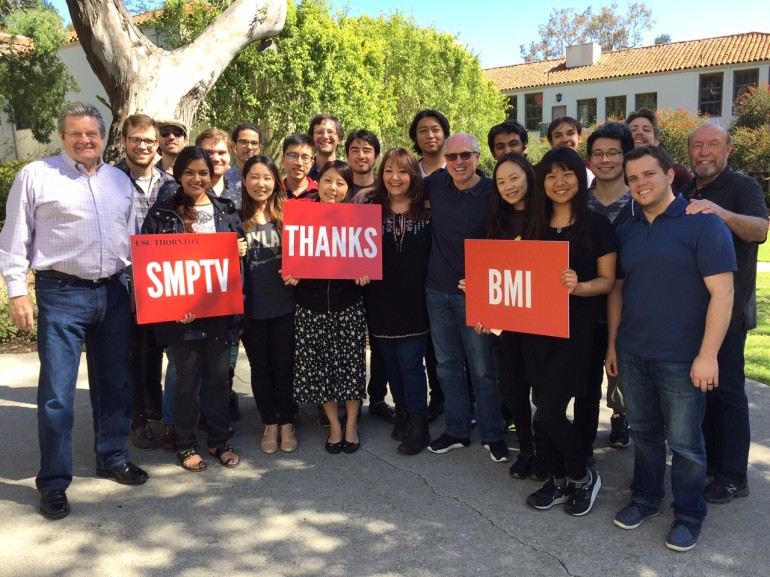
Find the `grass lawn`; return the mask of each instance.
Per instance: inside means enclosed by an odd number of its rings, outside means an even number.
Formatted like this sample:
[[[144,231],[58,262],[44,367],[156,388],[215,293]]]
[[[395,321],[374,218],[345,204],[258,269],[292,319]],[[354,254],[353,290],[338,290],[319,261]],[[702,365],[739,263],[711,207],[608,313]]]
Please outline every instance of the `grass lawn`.
[[[761,245],[759,245],[758,256],[758,261],[763,262],[770,262],[770,239]]]
[[[770,271],[757,274],[757,315],[758,327],[748,333],[745,351],[745,359],[746,363],[745,370],[747,377],[770,386]],[[770,261],[770,251],[765,250],[766,257]],[[763,247],[768,248],[768,243],[760,246],[760,253]]]

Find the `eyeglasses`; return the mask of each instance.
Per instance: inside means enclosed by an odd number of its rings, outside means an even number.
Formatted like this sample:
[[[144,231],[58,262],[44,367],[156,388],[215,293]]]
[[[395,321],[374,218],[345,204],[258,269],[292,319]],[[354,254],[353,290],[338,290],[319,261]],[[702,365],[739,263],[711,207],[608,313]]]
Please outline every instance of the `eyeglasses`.
[[[178,128],[161,128],[160,133],[161,137],[166,138],[173,134],[176,138],[180,138],[185,136],[185,132]]]
[[[473,156],[480,153],[476,151],[466,151],[459,153],[448,153],[444,154],[444,158],[449,162],[453,162],[457,160],[458,157],[464,160],[468,160]]]
[[[598,151],[592,151],[591,155],[590,155],[592,159],[597,161],[601,160],[605,157],[610,160],[614,160],[624,153],[620,150],[610,150],[605,152],[596,150]]]
[[[300,160],[303,164],[307,164],[312,161],[312,157],[308,155],[301,155],[295,152],[289,152],[284,155],[290,160],[295,161]]]
[[[136,147],[143,143],[147,148],[151,148],[157,144],[158,140],[154,139],[135,137],[127,137],[126,141],[127,140],[131,146]]]
[[[102,137],[101,133],[93,131],[94,132],[90,131],[85,133],[79,132],[69,132],[64,134],[74,140],[80,140],[84,137],[90,141],[100,140]]]
[[[260,146],[260,142],[255,140],[253,140],[239,139],[238,141],[237,139],[237,144],[241,146],[250,146],[254,148],[258,148]]]

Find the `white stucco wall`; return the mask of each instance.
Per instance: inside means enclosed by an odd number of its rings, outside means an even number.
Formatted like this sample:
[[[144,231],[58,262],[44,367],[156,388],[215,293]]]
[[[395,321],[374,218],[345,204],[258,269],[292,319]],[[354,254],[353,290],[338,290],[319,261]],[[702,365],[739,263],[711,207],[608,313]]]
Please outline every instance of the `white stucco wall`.
[[[701,74],[724,72],[722,117],[712,117],[714,121],[727,126],[732,119],[732,103],[734,72],[742,70],[759,69],[759,83],[768,83],[770,70],[770,60],[756,63],[698,69],[599,81],[568,85],[560,85],[505,92],[509,96],[517,95],[517,120],[524,125],[525,119],[525,94],[543,92],[543,122],[547,124],[551,119],[552,106],[566,106],[566,115],[574,117],[578,117],[577,100],[597,98],[597,120],[606,118],[606,97],[626,95],[626,115],[635,109],[635,95],[641,93],[657,92],[657,108],[686,108],[694,111],[698,109],[699,78]],[[557,103],[556,94],[562,94],[562,101]]]

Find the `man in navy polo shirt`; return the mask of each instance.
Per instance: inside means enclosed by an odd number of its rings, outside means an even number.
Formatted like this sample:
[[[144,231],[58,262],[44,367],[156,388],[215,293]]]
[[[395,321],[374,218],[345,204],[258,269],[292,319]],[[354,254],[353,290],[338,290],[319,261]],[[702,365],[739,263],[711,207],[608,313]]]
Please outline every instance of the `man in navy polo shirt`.
[[[756,273],[758,245],[766,240],[768,229],[768,213],[761,188],[753,177],[733,172],[727,164],[733,148],[728,130],[714,124],[705,124],[693,131],[688,140],[688,156],[695,177],[680,191],[689,202],[687,214],[703,213],[716,215],[726,224],[732,234],[738,266],[734,279],[735,296],[730,324],[718,356],[720,375],[720,387],[708,396],[706,412],[703,427],[706,444],[708,468],[713,472],[713,480],[704,489],[706,500],[713,503],[726,503],[735,498],[749,495],[747,476],[750,435],[748,400],[745,390],[744,351],[747,331],[755,328],[757,323],[756,300]]]
[[[619,252],[619,273],[622,299],[612,299],[608,314],[609,344],[606,360],[608,374],[619,376],[635,451],[635,461],[631,502],[617,513],[613,523],[624,529],[635,529],[648,517],[656,516],[663,496],[666,464],[666,439],[673,453],[671,476],[674,518],[665,543],[669,549],[687,551],[696,545],[707,509],[703,494],[706,471],[706,456],[701,426],[706,405],[706,396],[719,386],[718,352],[729,323],[733,299],[733,272],[737,267],[729,230],[717,216],[705,214],[686,215],[687,201],[671,192],[674,173],[670,156],[661,147],[645,146],[626,153],[624,168],[633,199],[643,209],[617,229]]]

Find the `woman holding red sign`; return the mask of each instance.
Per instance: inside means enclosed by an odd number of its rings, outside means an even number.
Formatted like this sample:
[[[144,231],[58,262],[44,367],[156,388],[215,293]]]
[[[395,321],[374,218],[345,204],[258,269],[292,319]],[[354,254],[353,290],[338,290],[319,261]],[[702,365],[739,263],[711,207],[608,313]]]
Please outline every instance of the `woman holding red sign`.
[[[283,205],[287,197],[277,166],[268,156],[256,155],[247,160],[242,171],[242,206],[240,214],[245,228],[248,247],[244,279],[246,297],[245,308],[246,325],[242,339],[251,367],[251,383],[253,394],[265,428],[260,446],[263,453],[272,454],[278,450],[280,433],[280,449],[288,454],[298,448],[294,428],[293,372],[295,307],[293,287],[287,285],[281,280]]]
[[[585,167],[579,155],[572,149],[563,147],[550,150],[536,167],[535,190],[530,199],[531,212],[525,228],[524,239],[569,242],[569,267],[561,273],[561,283],[569,293],[569,339],[526,334],[521,336],[527,375],[531,382],[536,401],[538,426],[538,451],[545,459],[549,476],[544,486],[526,499],[530,506],[542,510],[564,503],[566,512],[574,516],[581,516],[590,512],[601,485],[601,478],[588,464],[579,432],[565,414],[572,398],[585,395],[589,385],[589,366],[596,321],[606,303],[605,297],[614,285],[617,250],[614,233],[607,218],[589,210]]]
[[[217,458],[224,467],[233,468],[240,464],[240,459],[229,444],[228,433],[230,427],[228,370],[231,343],[237,343],[239,317],[232,315],[196,319],[194,313],[188,313],[176,322],[156,323],[155,328],[158,342],[167,345],[177,371],[177,383],[174,398],[178,454],[178,459],[185,470],[196,472],[204,471],[208,467],[196,450],[198,445],[195,430],[198,420],[198,406],[199,392],[203,390],[207,404],[208,432],[207,442],[209,454]],[[219,198],[210,191],[210,184],[213,167],[211,160],[204,150],[198,147],[186,147],[179,154],[174,165],[174,176],[180,186],[174,195],[158,202],[151,208],[142,228],[143,234],[207,233],[236,232],[239,238],[238,242],[239,256],[246,255],[246,246],[242,224],[232,200]]]
[[[431,221],[424,194],[424,183],[417,160],[406,148],[395,148],[385,153],[374,188],[373,201],[382,206],[383,279],[371,283],[366,290],[367,321],[371,333],[377,341],[386,369],[387,376],[396,405],[396,422],[391,436],[402,443],[396,448],[401,454],[413,455],[422,451],[430,441],[428,423],[427,382],[423,360],[430,331],[425,295],[425,275],[431,244]]]
[[[296,402],[321,404],[330,424],[330,433],[325,445],[327,451],[332,454],[355,452],[361,447],[357,424],[361,401],[365,396],[365,346],[366,324],[361,287],[369,283],[368,277],[350,280],[297,279],[288,275],[283,282],[295,287],[296,310],[295,321],[296,344],[294,362],[294,387]],[[344,162],[336,160],[325,163],[319,174],[319,202],[333,203],[348,202],[352,196],[353,176],[351,168]],[[338,414],[337,401],[345,401],[347,416],[344,433]]]

